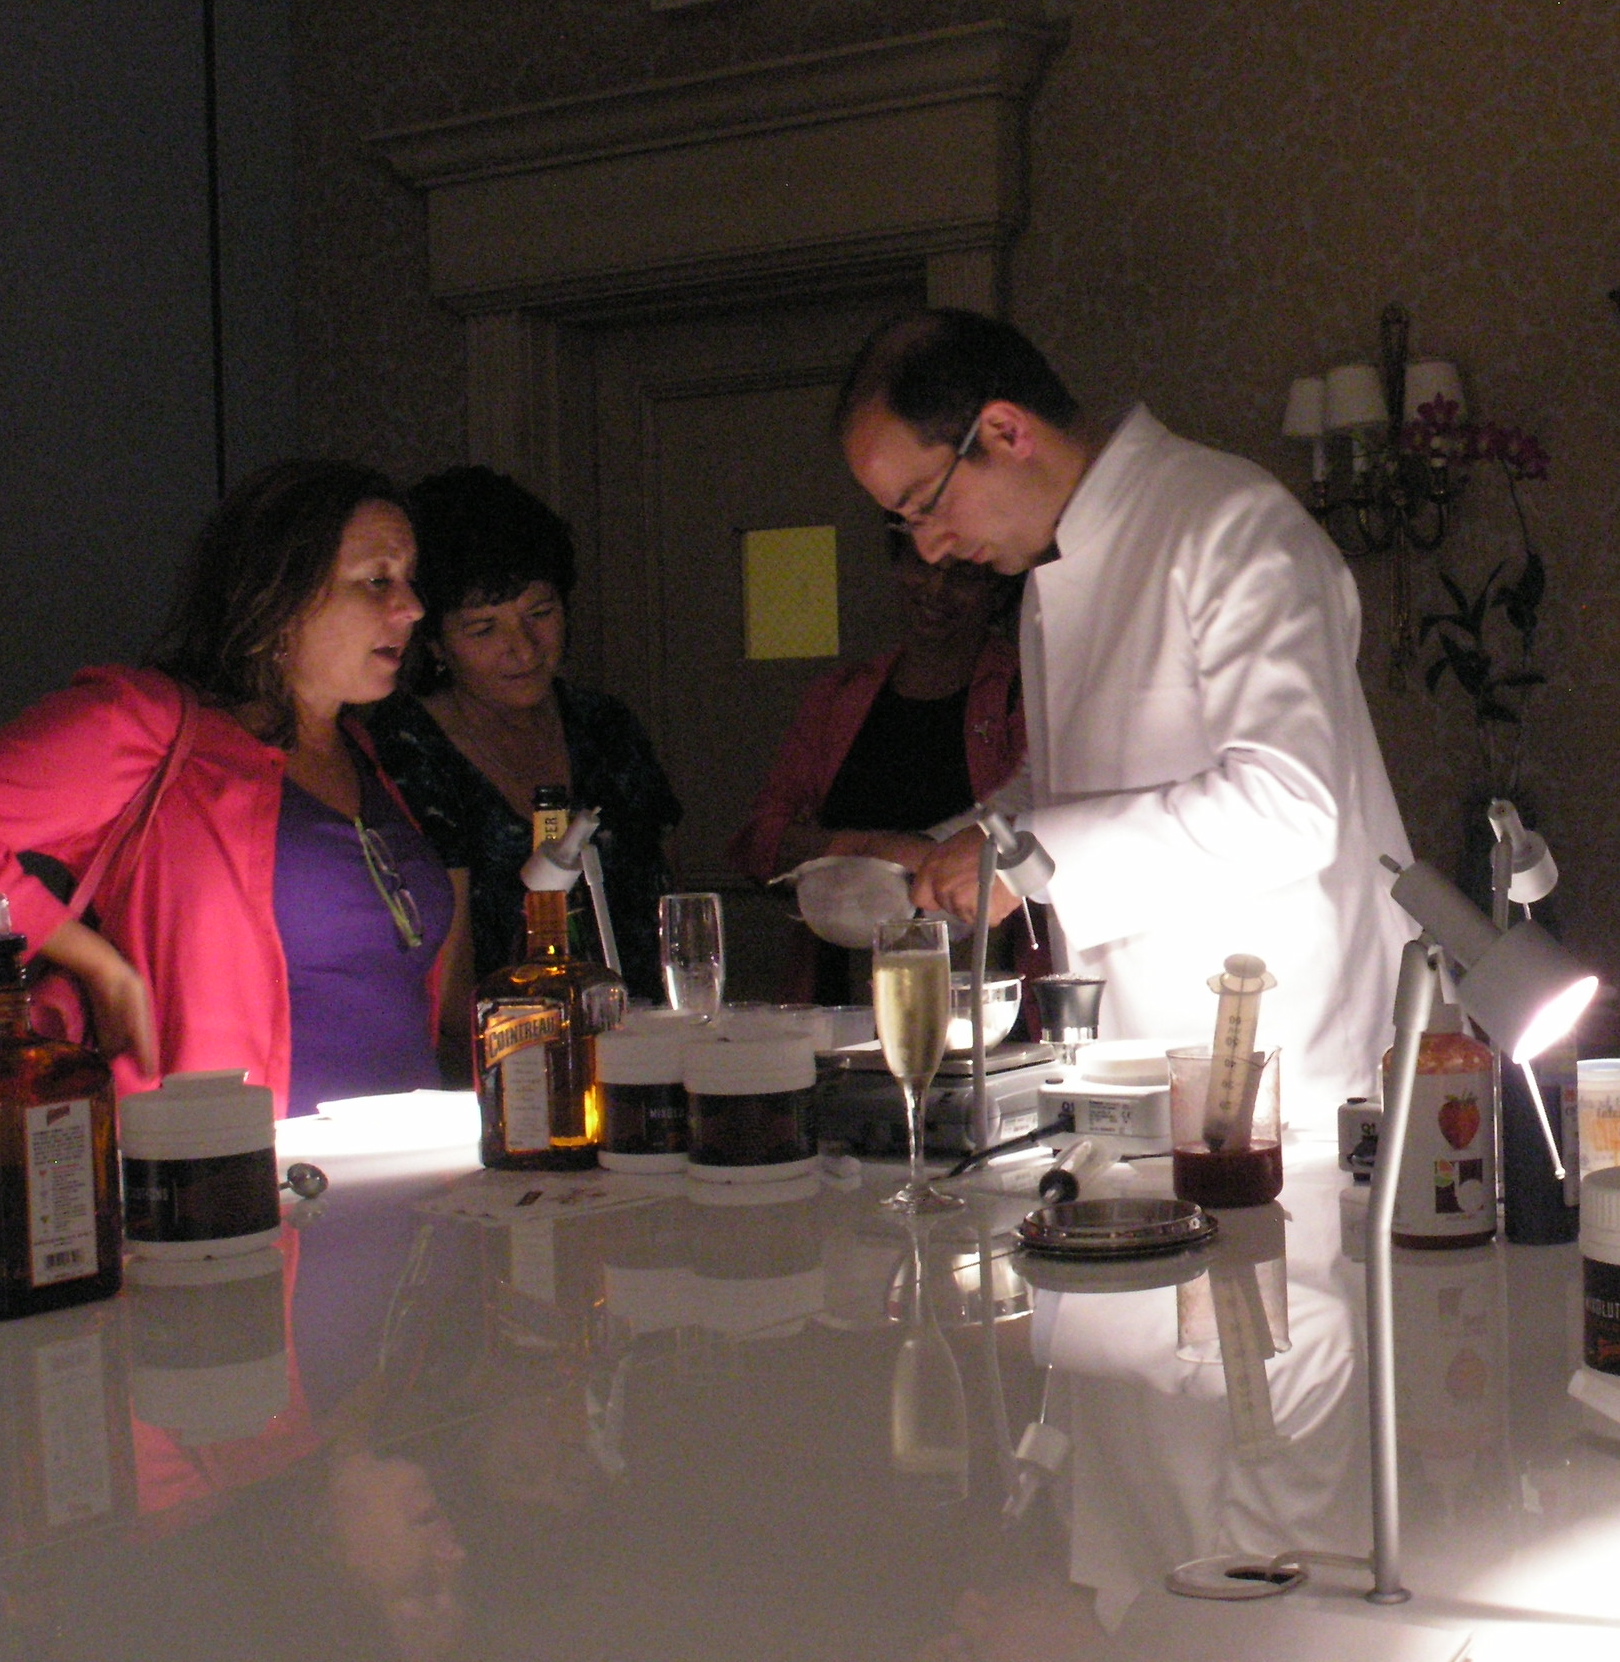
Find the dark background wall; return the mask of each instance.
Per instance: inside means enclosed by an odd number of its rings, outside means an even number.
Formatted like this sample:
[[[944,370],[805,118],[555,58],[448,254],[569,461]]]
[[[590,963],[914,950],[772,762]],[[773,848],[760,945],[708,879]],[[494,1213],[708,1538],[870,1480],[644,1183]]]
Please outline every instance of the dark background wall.
[[[1605,296],[1620,275],[1620,13],[1606,0],[1525,9],[1513,0],[1440,0],[1399,13],[1323,0],[1217,0],[1176,8],[1123,0],[724,0],[667,12],[640,0],[201,0],[0,0],[0,491],[0,714],[8,713],[88,659],[137,655],[161,617],[179,555],[225,477],[295,448],[354,455],[411,478],[462,456],[463,325],[426,296],[424,206],[363,146],[366,135],[419,122],[1007,14],[1067,16],[1071,29],[1033,110],[1032,219],[1013,255],[1009,310],[1099,408],[1139,395],[1180,432],[1251,456],[1301,488],[1306,457],[1277,433],[1289,378],[1375,353],[1378,309],[1398,297],[1413,311],[1415,351],[1457,359],[1479,413],[1532,431],[1553,455],[1552,477],[1526,493],[1531,524],[1550,566],[1540,660],[1551,679],[1526,724],[1524,785],[1566,871],[1556,904],[1570,939],[1620,980],[1620,826],[1611,779],[1620,738],[1620,317]],[[1383,685],[1387,561],[1357,564],[1367,615],[1364,678],[1414,843],[1447,866],[1459,857],[1465,802],[1479,780],[1473,734],[1459,700]],[[1483,474],[1470,483],[1444,563],[1471,586],[1518,545],[1502,491]],[[215,37],[219,259],[211,264],[206,44]],[[1433,560],[1419,569],[1419,611],[1440,598]]]
[[[1116,0],[1022,6],[954,0],[739,0],[658,13],[644,0],[489,0],[474,19],[450,0],[310,0],[297,11],[302,257],[300,360],[305,437],[409,472],[453,460],[461,447],[461,325],[426,297],[423,205],[362,150],[368,132],[1012,12],[1068,17],[1069,43],[1051,66],[1033,112],[1032,220],[1014,252],[1009,311],[1097,408],[1141,396],[1176,430],[1252,457],[1303,489],[1308,456],[1278,433],[1289,379],[1376,354],[1378,311],[1394,298],[1412,310],[1414,354],[1456,358],[1478,413],[1537,434],[1554,459],[1551,479],[1527,488],[1526,509],[1550,570],[1539,658],[1552,683],[1531,707],[1522,784],[1566,872],[1555,906],[1571,941],[1620,979],[1620,822],[1610,781],[1620,740],[1620,316],[1605,295],[1620,278],[1620,13],[1602,0],[1526,9],[1510,0],[1444,0],[1402,12],[1315,0],[1212,0],[1179,8]],[[1367,619],[1363,675],[1413,843],[1447,868],[1460,859],[1465,804],[1480,782],[1475,735],[1459,698],[1384,686],[1388,560],[1356,564]],[[1471,482],[1443,561],[1470,587],[1519,547],[1501,485],[1482,473]],[[1418,611],[1442,599],[1433,558],[1418,568]]]
[[[292,304],[290,38],[283,0],[71,0],[51,5],[11,0],[0,6],[0,596],[0,716],[9,715],[87,662],[137,657],[160,624],[183,549],[214,501],[220,471],[228,479],[295,446]],[[220,234],[216,264],[209,206],[216,188]]]

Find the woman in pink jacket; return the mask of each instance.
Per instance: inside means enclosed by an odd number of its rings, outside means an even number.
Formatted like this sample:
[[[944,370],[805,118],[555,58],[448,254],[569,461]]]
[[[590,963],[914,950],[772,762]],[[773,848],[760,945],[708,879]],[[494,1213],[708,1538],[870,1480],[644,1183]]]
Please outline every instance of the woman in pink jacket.
[[[0,889],[40,956],[79,978],[121,1092],[148,1086],[169,1072],[240,1067],[274,1091],[278,1113],[312,1111],[321,1100],[437,1084],[433,1047],[436,962],[453,920],[447,876],[374,763],[360,727],[345,712],[392,692],[420,605],[411,586],[416,554],[411,524],[398,492],[384,476],[345,463],[290,462],[249,478],[223,502],[200,537],[177,609],[150,668],[88,670],[0,732]],[[123,837],[94,894],[94,929],[26,869],[19,853],[48,857],[78,882],[126,811],[173,758],[178,763],[143,832]]]

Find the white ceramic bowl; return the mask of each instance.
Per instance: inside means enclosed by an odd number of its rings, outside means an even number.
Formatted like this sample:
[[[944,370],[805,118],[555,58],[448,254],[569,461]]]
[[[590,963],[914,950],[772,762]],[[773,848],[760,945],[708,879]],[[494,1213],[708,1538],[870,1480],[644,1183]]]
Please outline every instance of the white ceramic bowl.
[[[1002,1042],[1011,1030],[1021,1005],[1022,983],[1018,977],[993,978],[986,976],[983,993],[985,1041],[987,1050]],[[951,1012],[946,1041],[947,1052],[955,1054],[971,1053],[973,1043],[972,1028],[971,978],[970,972],[953,972],[951,979]]]

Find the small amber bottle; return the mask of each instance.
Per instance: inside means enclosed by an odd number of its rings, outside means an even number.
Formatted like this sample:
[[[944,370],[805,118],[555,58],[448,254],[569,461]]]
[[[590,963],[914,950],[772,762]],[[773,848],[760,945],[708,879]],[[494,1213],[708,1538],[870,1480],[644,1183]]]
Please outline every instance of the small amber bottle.
[[[40,1036],[31,1026],[21,960],[27,939],[11,930],[9,904],[0,895],[0,1318],[19,1317],[112,1296],[122,1283],[120,1198],[113,1086],[109,1067],[93,1050]]]

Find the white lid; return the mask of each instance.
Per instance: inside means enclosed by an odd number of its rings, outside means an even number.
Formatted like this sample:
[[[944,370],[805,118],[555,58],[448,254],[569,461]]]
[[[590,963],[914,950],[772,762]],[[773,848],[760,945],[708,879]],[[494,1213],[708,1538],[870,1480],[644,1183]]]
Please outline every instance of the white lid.
[[[1578,1060],[1577,1065],[1578,1079],[1607,1080],[1620,1078],[1620,1058],[1590,1058]]]
[[[126,1095],[119,1103],[120,1144],[125,1158],[144,1159],[200,1158],[242,1152],[274,1143],[273,1097],[269,1087],[247,1085],[245,1068],[171,1074],[157,1090]]]
[[[817,1039],[815,1007],[773,1006],[750,1004],[723,1008],[710,1028],[716,1036],[731,1039],[767,1040],[785,1037],[808,1037],[813,1041]]]
[[[1610,1167],[1591,1172],[1582,1179],[1580,1190],[1580,1244],[1584,1255],[1599,1257],[1606,1262],[1620,1262],[1620,1167]]]
[[[813,1088],[816,1078],[814,1040],[799,1031],[757,1036],[724,1034],[713,1042],[689,1046],[685,1057],[684,1080],[688,1093],[712,1095],[744,1095],[786,1092]]]
[[[601,1084],[679,1084],[682,1080],[685,1053],[693,1042],[703,1042],[689,1022],[655,1029],[615,1030],[600,1034],[596,1041],[597,1078]]]
[[[1076,1054],[1075,1067],[1087,1079],[1119,1085],[1169,1088],[1169,1068],[1162,1042],[1147,1040],[1103,1040],[1084,1046]]]
[[[702,1013],[694,1010],[678,1010],[663,1006],[632,1005],[627,1010],[618,1030],[654,1032],[706,1027],[706,1021]]]

